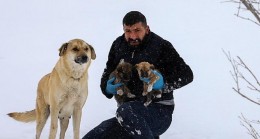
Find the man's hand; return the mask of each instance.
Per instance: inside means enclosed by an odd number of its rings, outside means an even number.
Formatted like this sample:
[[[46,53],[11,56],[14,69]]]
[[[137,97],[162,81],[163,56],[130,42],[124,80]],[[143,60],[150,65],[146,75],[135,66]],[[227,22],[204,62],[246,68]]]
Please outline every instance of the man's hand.
[[[106,93],[108,94],[112,94],[113,95],[117,94],[117,90],[116,89],[122,85],[123,85],[123,83],[119,83],[113,84],[113,83],[115,79],[115,77],[113,77],[107,81],[106,89]]]
[[[154,70],[152,72],[158,76],[159,76],[159,80],[157,80],[154,84],[152,88],[154,90],[159,90],[163,89],[164,83],[163,76],[158,72]],[[150,81],[150,79],[148,78],[140,78],[141,80],[147,83],[151,82]]]

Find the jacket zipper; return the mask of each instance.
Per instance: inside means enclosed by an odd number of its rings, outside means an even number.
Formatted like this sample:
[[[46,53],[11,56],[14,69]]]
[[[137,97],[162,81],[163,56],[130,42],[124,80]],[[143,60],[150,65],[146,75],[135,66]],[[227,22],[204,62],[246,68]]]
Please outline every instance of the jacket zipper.
[[[132,53],[132,59],[134,57],[135,49]]]

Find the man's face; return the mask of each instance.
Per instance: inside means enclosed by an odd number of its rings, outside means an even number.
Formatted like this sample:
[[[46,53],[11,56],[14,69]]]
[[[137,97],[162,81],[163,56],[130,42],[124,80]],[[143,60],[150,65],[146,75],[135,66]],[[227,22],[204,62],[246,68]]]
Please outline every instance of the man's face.
[[[137,46],[140,45],[143,40],[145,36],[145,35],[149,33],[149,27],[147,26],[145,26],[140,22],[137,23],[130,26],[128,26],[124,24],[123,27],[125,35],[125,38],[129,45],[133,46]]]

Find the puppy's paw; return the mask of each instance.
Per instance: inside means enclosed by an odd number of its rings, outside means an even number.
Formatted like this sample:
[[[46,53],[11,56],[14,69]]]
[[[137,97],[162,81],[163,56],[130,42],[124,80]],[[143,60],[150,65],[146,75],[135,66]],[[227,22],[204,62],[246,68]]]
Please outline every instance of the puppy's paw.
[[[148,87],[147,92],[151,92],[153,88],[153,85],[148,85]]]
[[[123,90],[117,90],[117,94],[121,96],[124,94]]]
[[[146,107],[153,101],[148,101],[144,103],[145,108]]]
[[[160,94],[156,95],[156,98],[161,98],[162,96],[163,95]]]
[[[128,98],[132,98],[137,97],[133,94],[129,93],[127,95]]]

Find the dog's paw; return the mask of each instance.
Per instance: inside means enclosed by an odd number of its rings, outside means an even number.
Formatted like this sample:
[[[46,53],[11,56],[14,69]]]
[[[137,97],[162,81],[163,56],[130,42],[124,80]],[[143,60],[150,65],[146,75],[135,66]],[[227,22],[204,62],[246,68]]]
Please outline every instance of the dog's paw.
[[[148,101],[144,103],[145,108],[146,107],[153,101]]]
[[[162,96],[163,95],[160,94],[156,95],[156,98],[161,98]]]
[[[148,87],[147,92],[151,92],[153,88],[153,85],[148,85]]]
[[[117,94],[121,96],[124,94],[123,90],[117,90]]]
[[[129,93],[127,95],[128,98],[132,98],[137,97],[133,94]]]
[[[149,93],[147,92],[143,92],[142,95],[145,96]]]

